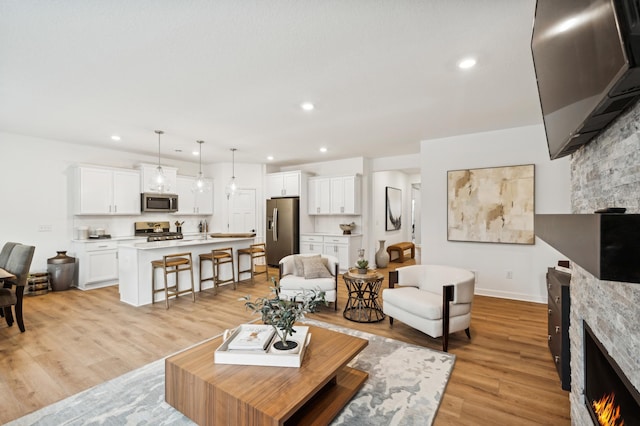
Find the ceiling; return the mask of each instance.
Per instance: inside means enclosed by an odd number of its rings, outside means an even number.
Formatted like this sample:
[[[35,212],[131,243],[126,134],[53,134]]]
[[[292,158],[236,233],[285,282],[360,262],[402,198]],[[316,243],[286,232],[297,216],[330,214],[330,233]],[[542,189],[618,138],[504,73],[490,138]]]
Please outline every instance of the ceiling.
[[[178,0],[60,0],[56,1],[8,0],[0,2],[0,131],[155,155],[159,152],[155,129],[162,129],[161,156],[196,162],[191,152],[198,149],[195,140],[203,139],[203,163],[230,162],[230,148],[237,147],[236,162],[268,163],[266,156],[273,155],[272,164],[281,166],[361,156],[374,158],[417,153],[422,140],[542,123],[529,44],[536,0],[295,0]],[[470,56],[477,59],[476,67],[466,70],[457,68],[458,61]],[[308,113],[299,107],[304,100],[315,103],[315,109]],[[118,143],[110,140],[114,133],[122,137]]]

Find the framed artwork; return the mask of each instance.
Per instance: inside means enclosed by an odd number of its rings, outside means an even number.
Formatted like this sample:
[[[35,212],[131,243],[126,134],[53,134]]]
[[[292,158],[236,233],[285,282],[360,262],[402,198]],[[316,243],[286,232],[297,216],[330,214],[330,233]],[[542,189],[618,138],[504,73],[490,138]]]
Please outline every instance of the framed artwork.
[[[386,192],[385,196],[386,202],[386,214],[385,229],[388,231],[401,229],[402,205],[402,193],[401,189],[390,187],[386,187]]]
[[[461,241],[524,244],[534,244],[534,165],[524,165],[447,171],[447,207],[447,240],[452,241]]]

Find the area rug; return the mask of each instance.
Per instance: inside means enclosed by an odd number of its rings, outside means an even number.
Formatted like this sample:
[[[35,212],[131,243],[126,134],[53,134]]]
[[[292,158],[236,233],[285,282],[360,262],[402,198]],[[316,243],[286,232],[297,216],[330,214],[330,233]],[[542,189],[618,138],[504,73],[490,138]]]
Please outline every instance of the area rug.
[[[314,320],[305,320],[306,324],[322,327],[367,339],[370,344],[348,365],[369,373],[369,377],[364,386],[333,421],[331,425],[432,425],[455,361],[455,355],[408,344],[392,339]],[[193,422],[165,402],[164,387],[164,358],[41,409],[9,423],[10,426],[40,425],[195,425]]]

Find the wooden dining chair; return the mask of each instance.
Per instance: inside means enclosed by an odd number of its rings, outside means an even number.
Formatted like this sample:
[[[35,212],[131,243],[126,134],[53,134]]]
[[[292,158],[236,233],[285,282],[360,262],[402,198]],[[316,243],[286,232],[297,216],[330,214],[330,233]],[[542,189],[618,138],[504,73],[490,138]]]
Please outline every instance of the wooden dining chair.
[[[14,306],[15,315],[15,319],[21,332],[25,331],[23,316],[23,295],[35,249],[35,247],[21,244],[16,244],[11,251],[4,268],[8,272],[16,276],[16,278],[4,279],[4,285],[0,290],[0,308],[3,308],[4,316],[8,326],[12,326],[14,321],[11,307]]]

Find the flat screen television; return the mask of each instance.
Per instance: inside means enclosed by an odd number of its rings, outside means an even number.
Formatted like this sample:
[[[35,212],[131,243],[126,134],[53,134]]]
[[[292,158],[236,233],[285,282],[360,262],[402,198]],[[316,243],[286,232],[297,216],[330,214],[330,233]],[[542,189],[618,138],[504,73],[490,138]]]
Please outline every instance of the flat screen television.
[[[555,159],[571,154],[596,136],[624,110],[640,98],[640,0],[537,0],[531,46],[550,158]]]

